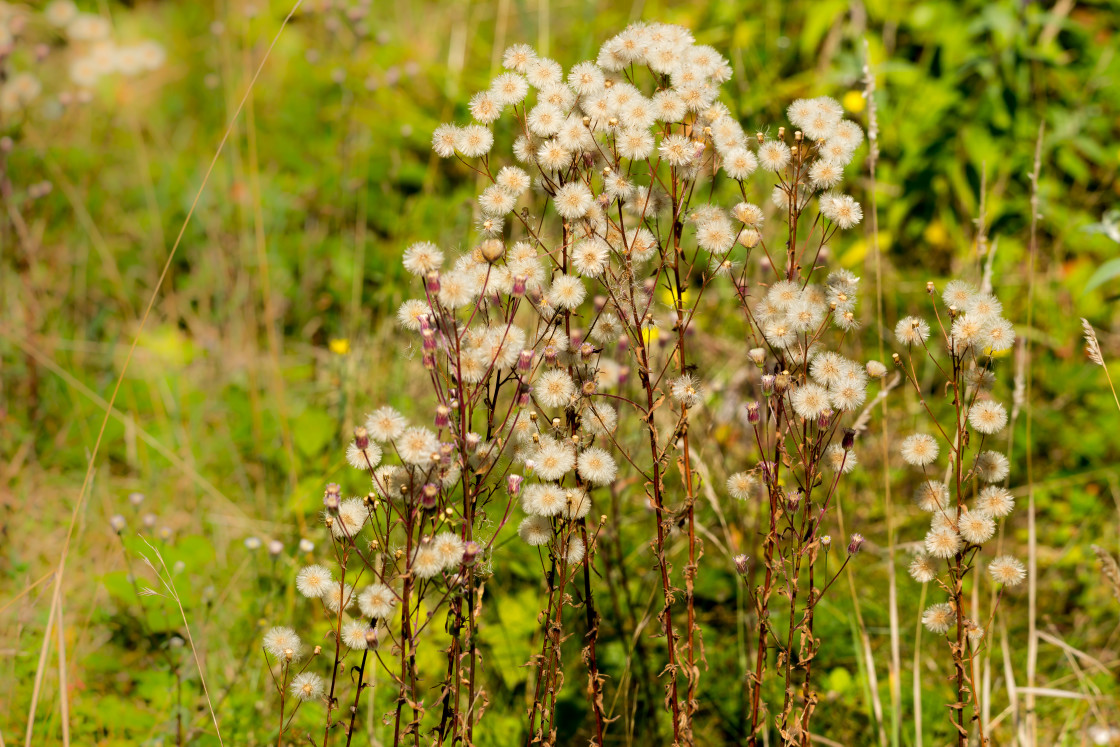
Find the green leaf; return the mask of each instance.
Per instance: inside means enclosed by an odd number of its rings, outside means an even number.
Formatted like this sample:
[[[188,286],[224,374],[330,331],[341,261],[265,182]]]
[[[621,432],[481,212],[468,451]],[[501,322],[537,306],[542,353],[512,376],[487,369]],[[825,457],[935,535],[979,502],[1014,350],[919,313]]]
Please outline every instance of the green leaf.
[[[297,448],[306,457],[313,457],[318,455],[328,444],[334,436],[336,431],[336,421],[332,416],[320,410],[313,408],[308,408],[292,422],[292,437]]]
[[[1106,262],[1099,267],[1090,278],[1083,291],[1083,295],[1088,293],[1094,290],[1100,286],[1120,276],[1120,258],[1115,258]]]

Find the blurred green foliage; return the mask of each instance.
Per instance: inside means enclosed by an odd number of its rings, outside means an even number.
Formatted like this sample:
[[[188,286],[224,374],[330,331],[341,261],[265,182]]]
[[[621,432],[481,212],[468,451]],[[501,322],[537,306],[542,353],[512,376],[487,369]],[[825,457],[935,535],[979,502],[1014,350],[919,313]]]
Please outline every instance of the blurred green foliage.
[[[356,3],[308,1],[280,36],[244,110],[233,120],[246,87],[288,9],[278,3],[175,2],[87,3],[112,18],[120,38],[157,38],[168,50],[165,67],[143,78],[103,82],[88,105],[1,120],[11,140],[0,242],[0,366],[0,461],[3,477],[0,597],[13,598],[54,566],[109,396],[174,241],[204,178],[210,176],[141,337],[104,436],[66,581],[70,729],[78,745],[213,743],[197,677],[176,611],[165,597],[138,595],[146,548],[131,537],[136,528],[159,543],[204,653],[227,744],[265,744],[274,730],[258,635],[266,623],[307,619],[289,582],[309,554],[295,550],[299,538],[322,541],[313,526],[322,484],[340,473],[343,433],[370,406],[388,399],[407,409],[412,354],[384,323],[410,291],[396,258],[417,238],[458,249],[470,245],[475,178],[468,169],[433,158],[428,137],[438,122],[464,119],[470,93],[487,86],[505,44],[542,42],[565,67],[592,56],[606,37],[637,17],[684,24],[727,56],[734,68],[729,101],[749,131],[766,128],[796,96],[832,94],[861,122],[867,115],[861,80],[866,44],[877,87],[880,145],[877,194],[888,322],[909,311],[928,280],[979,273],[978,218],[995,246],[994,283],[1018,329],[1032,344],[1033,442],[1026,442],[1021,418],[1013,440],[1014,485],[1024,485],[1030,451],[1040,534],[1039,625],[1110,666],[1084,675],[1116,707],[1115,601],[1101,582],[1089,544],[1117,551],[1119,420],[1099,369],[1083,362],[1077,318],[1085,315],[1101,330],[1120,330],[1120,279],[1107,273],[1118,246],[1101,224],[1120,192],[1120,2],[752,2],[377,2],[364,19],[349,13]],[[878,662],[879,697],[889,705],[886,659],[885,557],[872,555],[852,585],[822,605],[821,634],[826,640],[819,722],[843,745],[879,741],[853,602],[857,595]],[[481,745],[519,741],[527,660],[539,605],[530,587],[516,593],[497,590],[489,654],[492,700]],[[702,574],[698,591],[708,629],[709,692],[727,695],[701,703],[705,733],[715,744],[740,738],[736,581],[730,569]],[[22,733],[50,603],[49,584],[40,584],[12,604],[0,629],[4,646],[0,731]],[[1038,709],[1049,733],[1075,743],[1100,716],[1082,701],[1042,700]],[[1042,174],[1033,307],[1028,309],[1030,176],[1040,125]],[[849,521],[881,547],[886,535],[878,483],[870,477]],[[950,686],[933,669],[923,681],[926,737],[940,744],[950,737],[941,710]],[[873,288],[873,245],[855,235],[832,249]],[[57,686],[39,704],[36,734],[52,744],[60,733]],[[1065,653],[1044,645],[1039,670],[1070,690]],[[563,703],[574,742],[584,727],[581,686],[572,683]],[[616,683],[634,653],[616,640],[603,650],[604,668]],[[899,559],[904,630],[916,616],[919,592]],[[1011,599],[1006,624],[1013,641],[1025,640],[1025,599]],[[525,552],[508,560],[511,577],[533,581],[536,558]],[[1119,381],[1120,336],[1102,331],[1101,343]],[[285,543],[278,557],[242,546],[248,535]],[[47,59],[42,68],[47,98],[66,81]],[[903,718],[909,718],[911,651],[904,651]],[[106,523],[117,512],[133,527],[119,544]],[[657,693],[656,667],[639,659],[639,676]],[[919,537],[916,516],[904,513],[901,541]],[[1005,540],[1021,547],[1027,538],[1024,514]],[[626,527],[624,543],[640,552],[642,527]],[[638,603],[651,587],[637,577],[627,587]],[[34,240],[20,240],[11,211],[24,218]],[[210,173],[210,160],[231,120],[231,136]],[[20,52],[10,65],[37,71],[33,56]],[[148,495],[139,510],[127,508],[133,489]],[[35,198],[29,188],[46,179],[54,188]],[[866,179],[854,190],[868,203]],[[746,532],[751,517],[731,516]]]

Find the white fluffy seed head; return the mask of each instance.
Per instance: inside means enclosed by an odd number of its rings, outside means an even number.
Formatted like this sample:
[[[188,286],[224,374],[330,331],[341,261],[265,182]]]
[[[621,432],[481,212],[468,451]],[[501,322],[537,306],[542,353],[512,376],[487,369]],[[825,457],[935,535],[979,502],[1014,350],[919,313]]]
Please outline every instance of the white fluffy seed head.
[[[939,451],[939,446],[935,438],[928,434],[919,433],[907,437],[903,442],[900,448],[900,452],[904,460],[912,466],[922,467],[933,463],[937,458]]]

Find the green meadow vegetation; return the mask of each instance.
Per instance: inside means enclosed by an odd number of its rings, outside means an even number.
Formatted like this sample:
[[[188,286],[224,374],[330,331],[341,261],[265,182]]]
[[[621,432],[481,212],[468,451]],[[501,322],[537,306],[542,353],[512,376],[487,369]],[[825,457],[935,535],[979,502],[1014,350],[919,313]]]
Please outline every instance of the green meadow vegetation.
[[[864,66],[869,63],[878,131],[874,178],[866,139],[853,157],[841,188],[862,204],[863,222],[828,241],[827,264],[861,277],[858,329],[847,334],[854,357],[891,364],[897,320],[924,312],[952,279],[989,283],[1017,337],[1013,348],[990,356],[1009,425],[991,440],[1008,457],[1015,508],[990,542],[1029,565],[1028,581],[999,593],[979,566],[965,588],[977,608],[997,607],[974,665],[988,744],[1120,745],[1120,407],[1120,79],[1120,1],[798,0],[789,3],[578,0],[305,0],[295,12],[282,0],[77,1],[89,28],[71,32],[59,4],[0,2],[0,138],[0,745],[323,745],[324,705],[305,702],[280,735],[276,660],[261,649],[270,627],[293,626],[307,647],[333,653],[332,623],[295,588],[300,568],[336,558],[322,516],[327,483],[342,483],[345,497],[368,491],[346,461],[355,428],[382,404],[430,426],[432,411],[420,337],[399,327],[397,309],[424,289],[400,264],[406,247],[430,240],[452,258],[480,244],[478,195],[490,182],[466,163],[433,154],[432,133],[443,122],[467,123],[471,98],[501,72],[504,49],[523,42],[570,69],[635,20],[682,25],[725,58],[732,72],[720,97],[753,140],[800,98],[831,96],[866,133],[869,113]],[[903,437],[922,428],[925,402],[948,413],[947,389],[933,363],[919,364],[855,441],[859,462],[825,524],[835,543],[829,571],[849,562],[816,609],[814,745],[942,745],[956,742],[950,648],[920,622],[939,590],[906,572],[930,524],[912,500],[915,473],[897,455]],[[766,534],[764,504],[728,497],[727,478],[762,458],[737,410],[756,397],[745,321],[725,317],[731,285],[697,305],[698,368],[706,389],[696,416],[697,523],[705,552],[690,600],[706,652],[689,737],[696,745],[749,743],[756,620],[753,603]],[[614,585],[597,597],[606,745],[673,744],[659,614],[662,589],[642,479],[633,477],[587,519],[605,514],[595,572]],[[547,560],[517,538],[518,507],[488,556],[477,644],[485,711],[472,733],[477,746],[530,742]],[[583,608],[565,610],[564,672],[552,703],[553,744],[589,744],[598,726],[588,703]],[[373,683],[355,708],[353,744],[394,745],[395,673],[349,660],[338,678]],[[433,639],[415,663],[436,685],[448,663],[444,639]],[[436,743],[438,688],[428,690],[417,743]],[[781,708],[783,683],[760,686],[772,719]],[[672,569],[683,588],[687,551],[676,533]],[[772,721],[758,732],[758,744],[784,744]],[[674,309],[673,290],[654,294],[660,312]],[[510,164],[511,132],[494,147]],[[736,573],[736,554],[753,557],[748,573]],[[851,532],[865,539],[847,558]],[[395,661],[383,631],[379,652]],[[771,209],[768,189],[751,198]],[[340,726],[330,743],[350,744]]]

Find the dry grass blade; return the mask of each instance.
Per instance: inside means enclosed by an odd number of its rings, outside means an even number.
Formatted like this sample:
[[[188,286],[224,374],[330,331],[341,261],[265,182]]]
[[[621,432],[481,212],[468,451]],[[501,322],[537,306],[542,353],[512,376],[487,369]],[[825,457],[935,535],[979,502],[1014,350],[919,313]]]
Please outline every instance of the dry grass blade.
[[[160,561],[160,568],[158,570],[147,556],[142,556],[147,565],[153,569],[159,580],[176,604],[180,612],[184,628],[192,653],[200,679],[201,684],[220,744],[224,745],[217,717],[209,693],[201,660],[191,632],[189,624],[171,573],[159,551],[148,542],[146,538],[140,537]],[[152,595],[157,593],[149,590]]]
[[[174,258],[209,180],[239,117],[254,88],[255,84],[283,31],[303,1],[297,0],[285,18],[264,55],[222,137],[165,262],[157,283],[151,294],[106,407],[93,448],[88,459],[86,472],[71,518],[58,563],[50,617],[41,655],[40,666],[42,671],[48,653],[51,630],[55,611],[59,605],[67,560],[80,515],[88,493],[102,442],[126,373],[133,358],[141,335],[172,265]],[[41,671],[36,675],[36,685],[28,715],[27,743],[30,747],[33,724],[37,707],[41,675]]]
[[[1095,331],[1087,319],[1081,318],[1081,322],[1086,343],[1086,353],[1090,361],[1100,366],[1105,366],[1103,358]]]
[[[1120,566],[1110,553],[1103,548],[1094,544],[1091,548],[1100,562],[1102,574],[1109,585],[1113,594],[1120,600]]]

